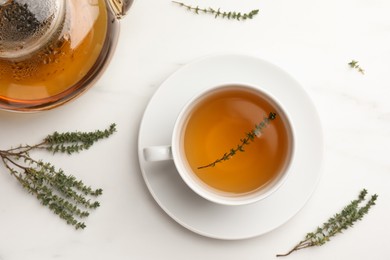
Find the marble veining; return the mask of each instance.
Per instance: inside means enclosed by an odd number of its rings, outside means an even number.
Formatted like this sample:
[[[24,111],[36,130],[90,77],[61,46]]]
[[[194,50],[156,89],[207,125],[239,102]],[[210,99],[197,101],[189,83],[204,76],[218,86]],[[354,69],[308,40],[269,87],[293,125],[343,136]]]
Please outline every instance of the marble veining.
[[[4,167],[0,165],[0,260],[101,259],[171,260],[220,259],[274,259],[276,254],[290,248],[324,219],[340,210],[344,203],[353,199],[363,187],[379,195],[378,203],[368,215],[354,227],[322,247],[302,250],[289,256],[287,260],[371,259],[390,260],[390,252],[387,247],[390,212],[390,160],[390,96],[388,72],[390,68],[390,15],[390,0],[362,1],[351,0],[305,1],[225,1],[215,0],[205,1],[204,5],[229,9],[250,10],[257,6],[261,11],[255,19],[243,22],[216,19],[210,16],[195,15],[167,1],[137,0],[127,16],[121,22],[121,33],[115,55],[105,73],[93,87],[78,99],[54,110],[32,114],[22,114],[0,111],[0,149],[6,149],[21,142],[36,143],[49,132],[73,129],[84,131],[100,128],[112,122],[118,123],[118,131],[110,140],[105,140],[82,154],[69,157],[43,156],[47,159],[103,188],[102,206],[89,217],[86,230],[74,231],[41,205],[14,182]],[[138,161],[137,146],[140,120],[148,103],[159,86],[174,72],[189,62],[210,54],[231,52],[253,55],[279,65],[299,81],[312,99],[322,123],[325,143],[324,173],[313,196],[301,211],[287,223],[275,230],[260,237],[241,241],[220,241],[199,236],[179,226],[157,206],[143,181]],[[347,62],[356,58],[367,72],[364,76],[349,68]],[[164,131],[157,124],[154,131]],[[172,96],[170,102],[176,102],[177,97]],[[168,110],[162,106],[161,114]]]

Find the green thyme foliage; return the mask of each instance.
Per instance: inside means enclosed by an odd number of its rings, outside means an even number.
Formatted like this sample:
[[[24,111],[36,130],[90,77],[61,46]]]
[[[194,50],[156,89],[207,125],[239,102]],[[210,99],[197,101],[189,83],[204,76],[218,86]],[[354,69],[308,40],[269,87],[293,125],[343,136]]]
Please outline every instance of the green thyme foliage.
[[[363,189],[360,193],[358,199],[351,201],[341,212],[336,214],[321,226],[319,227],[313,232],[308,233],[303,241],[299,242],[295,247],[285,254],[280,254],[276,257],[286,256],[290,255],[292,252],[300,250],[305,248],[324,245],[327,242],[334,236],[353,226],[355,222],[360,220],[366,215],[377,199],[378,196],[374,193],[364,206],[360,206],[364,201],[367,194],[367,190]]]
[[[365,74],[364,70],[362,69],[358,63],[358,61],[354,60],[353,60],[347,64],[350,66],[350,67],[355,69],[362,74]]]
[[[84,229],[86,226],[82,220],[89,216],[89,210],[93,210],[100,206],[96,198],[102,194],[102,189],[93,189],[71,175],[67,175],[60,169],[49,163],[33,159],[30,155],[30,151],[37,149],[44,149],[54,153],[61,152],[70,154],[90,148],[96,141],[111,136],[116,130],[116,125],[112,124],[109,128],[103,131],[98,131],[86,133],[80,132],[55,133],[46,137],[43,142],[33,146],[26,145],[6,150],[0,150],[0,157],[7,170],[16,178],[23,188],[33,195],[45,206],[62,219],[77,229]]]
[[[259,13],[258,9],[253,10],[247,13],[243,13],[232,11],[228,12],[224,11],[221,11],[219,7],[216,11],[216,9],[210,7],[208,8],[202,8],[198,7],[198,6],[194,7],[190,5],[187,5],[181,2],[173,1],[172,2],[186,8],[188,11],[192,11],[196,14],[201,14],[201,13],[214,15],[215,18],[219,18],[234,19],[239,21],[244,20],[251,19]]]
[[[60,152],[65,153],[71,154],[76,152],[80,152],[80,151],[89,149],[95,142],[101,139],[107,138],[111,135],[116,131],[116,124],[111,124],[109,128],[103,131],[99,130],[92,132],[74,132],[60,133],[56,132],[50,135],[45,138],[45,145],[46,143],[45,149],[54,153]]]
[[[271,121],[276,119],[276,113],[272,112],[267,115],[269,116],[264,118],[262,122],[261,122],[257,125],[255,125],[255,128],[248,133],[246,133],[246,136],[240,140],[241,142],[242,143],[238,144],[236,148],[232,148],[229,152],[225,153],[222,157],[218,159],[213,162],[203,166],[198,167],[198,169],[202,169],[210,167],[215,167],[217,163],[221,163],[221,162],[229,160],[230,158],[239,152],[244,152],[244,146],[249,145],[250,143],[255,141],[255,137],[260,137],[263,132],[263,130]]]

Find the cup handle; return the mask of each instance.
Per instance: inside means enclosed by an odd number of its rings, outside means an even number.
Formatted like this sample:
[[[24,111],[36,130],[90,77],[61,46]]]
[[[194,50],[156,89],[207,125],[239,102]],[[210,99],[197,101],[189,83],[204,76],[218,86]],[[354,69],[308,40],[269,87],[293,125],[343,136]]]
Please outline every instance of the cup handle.
[[[172,147],[170,146],[152,146],[154,147],[150,147],[144,148],[143,152],[145,160],[148,161],[160,161],[171,160],[173,159],[172,152]]]

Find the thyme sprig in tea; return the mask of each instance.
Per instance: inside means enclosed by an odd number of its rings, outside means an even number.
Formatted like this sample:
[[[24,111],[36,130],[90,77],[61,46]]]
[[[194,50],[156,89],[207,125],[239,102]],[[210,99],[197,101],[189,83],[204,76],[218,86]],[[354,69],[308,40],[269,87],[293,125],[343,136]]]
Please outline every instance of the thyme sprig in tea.
[[[187,10],[191,11],[196,14],[201,14],[201,13],[214,15],[215,18],[221,17],[220,18],[234,19],[239,21],[244,20],[251,19],[259,13],[259,9],[255,9],[247,13],[243,13],[234,11],[225,12],[227,11],[221,11],[220,8],[216,9],[210,7],[208,8],[201,8],[197,6],[195,7],[176,1],[171,1],[174,3],[186,8]]]
[[[334,236],[353,226],[355,222],[362,219],[368,212],[373,205],[375,205],[375,202],[378,196],[374,193],[364,206],[358,207],[364,201],[367,194],[367,190],[363,189],[360,193],[357,199],[350,202],[341,212],[336,214],[332,217],[320,227],[319,227],[313,232],[307,234],[304,240],[300,242],[292,249],[288,253],[284,254],[278,254],[277,257],[287,256],[294,252],[305,248],[324,245],[327,242]]]
[[[263,129],[268,126],[270,122],[276,119],[276,113],[272,112],[269,115],[263,119],[263,121],[256,125],[254,129],[247,133],[245,137],[240,140],[241,142],[242,143],[238,144],[236,148],[232,148],[229,152],[227,152],[221,157],[213,162],[203,166],[198,167],[198,169],[202,169],[210,167],[215,167],[216,165],[217,164],[228,160],[233,156],[239,152],[244,152],[244,146],[249,145],[250,143],[255,141],[255,137],[260,137],[263,132]]]
[[[93,132],[72,132],[60,133],[56,132],[46,137],[41,143],[32,146],[28,145],[23,145],[7,150],[0,150],[0,157],[5,167],[10,173],[23,187],[28,192],[33,195],[45,206],[76,229],[84,229],[87,225],[80,219],[84,219],[89,216],[89,210],[94,209],[100,206],[99,201],[90,200],[97,197],[102,194],[102,189],[93,189],[71,175],[65,174],[63,170],[56,168],[53,164],[34,159],[30,156],[30,152],[34,150],[44,150],[54,153],[62,153],[73,154],[88,149],[97,141],[111,136],[116,130],[116,125],[112,124],[109,128],[103,131],[98,130]]]

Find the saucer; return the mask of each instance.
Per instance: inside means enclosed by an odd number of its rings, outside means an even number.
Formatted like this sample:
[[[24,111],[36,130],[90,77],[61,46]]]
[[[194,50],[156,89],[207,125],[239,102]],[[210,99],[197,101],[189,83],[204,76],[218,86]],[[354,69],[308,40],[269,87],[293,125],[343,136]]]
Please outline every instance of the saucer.
[[[140,166],[147,187],[158,204],[167,214],[184,227],[198,234],[212,238],[229,240],[246,239],[264,234],[282,225],[295,215],[305,204],[312,194],[320,178],[320,171],[323,153],[323,141],[321,125],[314,104],[299,83],[283,70],[268,62],[255,57],[231,54],[211,56],[197,60],[184,66],[168,78],[159,88],[150,101],[144,113],[140,128],[138,147]],[[143,149],[150,146],[169,145],[171,141],[174,123],[182,107],[195,95],[211,87],[229,83],[240,83],[258,87],[278,98],[290,116],[295,128],[295,155],[290,176],[278,190],[267,198],[252,204],[240,206],[228,206],[216,204],[204,199],[195,193],[184,183],[176,169],[173,161],[151,162],[146,162],[143,156]]]

